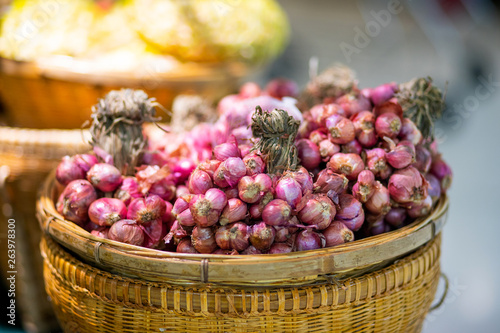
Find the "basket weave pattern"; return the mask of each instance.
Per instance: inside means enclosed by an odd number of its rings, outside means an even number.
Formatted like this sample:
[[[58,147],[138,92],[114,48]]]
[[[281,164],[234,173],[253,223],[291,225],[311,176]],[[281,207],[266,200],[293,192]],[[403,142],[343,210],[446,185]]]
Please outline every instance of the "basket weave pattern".
[[[434,297],[439,279],[440,234],[429,243],[414,253],[383,269],[355,278],[296,287],[278,286],[259,287],[239,286],[230,287],[214,284],[200,286],[178,285],[127,278],[106,272],[85,264],[74,258],[47,236],[41,242],[46,290],[51,297],[59,320],[65,332],[293,332],[419,332],[426,314]]]

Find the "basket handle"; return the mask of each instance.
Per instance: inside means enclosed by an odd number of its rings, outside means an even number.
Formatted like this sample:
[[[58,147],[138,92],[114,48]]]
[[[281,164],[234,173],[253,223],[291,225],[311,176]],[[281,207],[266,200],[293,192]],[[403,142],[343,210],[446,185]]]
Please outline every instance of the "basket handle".
[[[442,277],[445,283],[445,288],[438,302],[430,307],[429,312],[435,311],[436,310],[441,307],[445,300],[447,296],[449,288],[449,280],[446,274],[445,273],[441,273],[440,276],[441,279]]]

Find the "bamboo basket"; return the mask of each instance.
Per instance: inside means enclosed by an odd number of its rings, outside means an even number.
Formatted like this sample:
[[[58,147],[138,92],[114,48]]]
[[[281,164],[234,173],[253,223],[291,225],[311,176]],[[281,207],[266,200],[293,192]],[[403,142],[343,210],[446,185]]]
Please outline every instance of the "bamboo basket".
[[[59,195],[53,174],[46,179],[37,204],[37,213],[41,228],[61,245],[75,254],[85,262],[91,265],[116,274],[153,281],[176,280],[172,283],[191,284],[203,283],[264,285],[283,284],[305,284],[319,280],[327,280],[333,274],[336,278],[353,276],[385,266],[432,240],[439,233],[445,222],[449,199],[444,195],[428,217],[422,218],[407,226],[395,231],[326,249],[297,252],[285,255],[250,256],[246,255],[202,255],[175,253],[143,248],[93,236],[77,225],[64,219],[56,210],[54,204]]]
[[[277,285],[264,287],[241,285],[228,286],[216,284],[205,284],[200,286],[180,285],[173,280],[166,279],[162,282],[153,282],[142,279],[133,279],[118,275],[87,265],[68,253],[48,236],[42,239],[41,249],[44,260],[44,270],[45,284],[64,332],[257,332],[420,332],[426,314],[434,298],[440,275],[440,234],[426,245],[414,253],[383,269],[335,282],[318,281],[300,286]]]
[[[85,144],[82,138],[82,130],[37,130],[21,128],[0,127],[0,208],[0,214],[2,221],[0,225],[1,251],[2,255],[0,262],[3,274],[13,269],[8,269],[7,260],[7,219],[14,218],[16,227],[16,298],[22,319],[23,328],[28,332],[52,332],[57,329],[58,325],[43,285],[43,267],[39,247],[41,232],[35,221],[35,210],[37,194],[40,186],[47,175],[57,164],[64,155],[71,155],[88,150],[89,146]]]
[[[67,57],[55,58],[50,61],[28,62],[0,58],[0,97],[5,108],[8,123],[15,126],[34,128],[60,128],[67,129],[78,128],[90,118],[91,107],[109,91],[124,88],[142,89],[150,96],[154,96],[159,103],[166,108],[170,108],[173,100],[178,94],[198,94],[212,102],[225,95],[232,92],[242,78],[250,72],[249,66],[241,63],[207,64],[184,64],[173,70],[163,71],[152,68],[137,72],[106,72],[98,71],[89,63],[77,66],[60,65],[68,62]],[[163,115],[164,121],[168,121],[168,115]]]
[[[444,195],[428,216],[398,230],[331,248],[285,254],[237,256],[181,254],[142,248],[95,237],[73,223],[63,219],[54,208],[54,201],[58,194],[52,173],[47,179],[41,190],[37,208],[39,222],[46,235],[41,243],[44,260],[45,287],[52,299],[59,320],[65,332],[336,332],[419,332],[434,297],[440,276],[439,262],[441,230],[447,218],[448,200]]]

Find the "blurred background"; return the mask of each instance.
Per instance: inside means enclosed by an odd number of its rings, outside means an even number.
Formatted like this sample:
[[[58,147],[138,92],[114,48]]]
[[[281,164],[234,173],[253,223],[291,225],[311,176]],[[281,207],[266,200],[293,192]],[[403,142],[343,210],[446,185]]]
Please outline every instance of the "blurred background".
[[[450,282],[446,298],[441,307],[427,316],[423,332],[498,332],[500,328],[500,263],[497,258],[500,251],[500,219],[496,209],[500,179],[496,174],[500,159],[500,139],[497,134],[500,123],[500,9],[498,1],[480,0],[403,1],[391,0],[363,0],[351,1],[329,0],[277,0],[288,17],[290,28],[290,39],[284,51],[276,58],[279,50],[272,50],[261,59],[242,61],[246,66],[234,65],[223,79],[234,87],[240,82],[252,80],[264,85],[270,78],[281,76],[296,80],[301,88],[308,82],[310,70],[316,68],[320,71],[338,62],[348,65],[356,72],[360,88],[371,87],[392,81],[405,82],[415,77],[431,76],[437,86],[446,91],[446,110],[443,118],[436,126],[436,133],[444,159],[453,167],[454,182],[449,193],[451,203],[447,225],[444,229],[441,265]],[[136,84],[143,88],[160,89],[166,87],[159,81],[137,76]],[[244,4],[242,0],[221,0],[219,9],[223,11]],[[95,77],[87,78],[85,83],[91,82],[95,94],[104,94],[103,85],[96,84]],[[216,97],[223,92],[211,89],[218,84],[213,82],[199,89]],[[23,332],[21,327],[8,327],[3,316],[0,332]],[[6,126],[16,117],[6,117],[6,101],[4,96],[3,122]],[[114,72],[109,86],[117,86],[122,78]],[[207,75],[220,74],[220,68],[211,68]],[[437,298],[445,291],[440,285]],[[224,93],[234,90],[230,85]],[[26,100],[33,96],[26,92]],[[166,102],[172,96],[164,96]],[[2,70],[9,67],[3,63]]]

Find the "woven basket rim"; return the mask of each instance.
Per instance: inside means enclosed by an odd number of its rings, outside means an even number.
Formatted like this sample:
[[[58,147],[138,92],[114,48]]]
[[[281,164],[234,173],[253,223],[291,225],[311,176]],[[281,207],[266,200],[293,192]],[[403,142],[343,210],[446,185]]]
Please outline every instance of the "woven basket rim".
[[[70,221],[65,220],[55,209],[54,200],[56,193],[54,171],[47,178],[40,191],[37,206],[37,215],[42,229],[61,245],[87,261],[99,267],[104,267],[131,276],[141,276],[155,281],[175,276],[180,280],[199,282],[224,282],[231,276],[231,282],[244,281],[269,284],[279,281],[288,280],[292,283],[305,283],[320,276],[331,277],[355,276],[391,263],[402,256],[414,251],[431,240],[440,232],[446,221],[449,201],[444,194],[428,216],[417,220],[409,225],[397,230],[329,248],[283,254],[241,255],[185,254],[144,248],[97,237]]]
[[[187,82],[215,82],[224,81],[228,78],[241,78],[259,69],[261,65],[250,65],[243,62],[201,63],[183,63],[170,70],[159,70],[151,64],[150,69],[119,71],[104,71],[93,64],[91,60],[80,59],[64,56],[65,61],[58,61],[62,56],[53,55],[32,61],[18,60],[0,57],[0,70],[7,75],[34,78],[53,79],[90,84],[123,86],[125,81],[128,85],[139,85],[153,80],[159,86]]]

